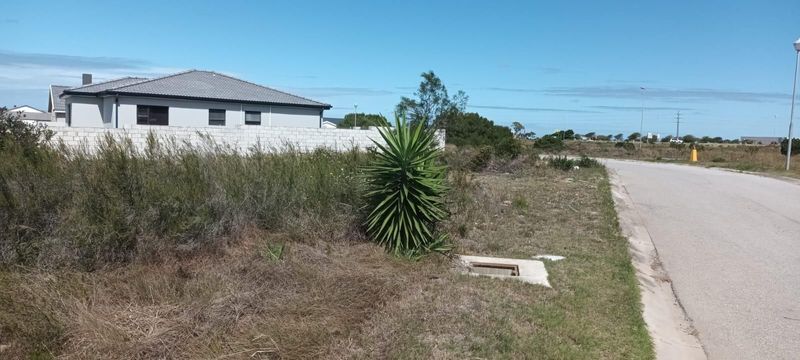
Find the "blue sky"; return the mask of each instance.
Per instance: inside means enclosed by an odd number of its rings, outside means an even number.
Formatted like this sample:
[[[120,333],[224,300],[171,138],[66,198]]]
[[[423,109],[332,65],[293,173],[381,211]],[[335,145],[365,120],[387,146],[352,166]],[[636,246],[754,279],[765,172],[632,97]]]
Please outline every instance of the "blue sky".
[[[359,111],[390,114],[401,96],[412,94],[423,71],[435,70],[452,93],[463,89],[470,97],[469,108],[503,125],[518,121],[540,134],[566,128],[610,134],[638,132],[642,99],[645,105],[645,131],[673,134],[675,112],[682,110],[681,133],[735,137],[743,135],[786,135],[794,60],[792,42],[800,36],[800,1],[401,1],[218,1],[147,1],[60,1],[5,1],[0,8],[0,105],[28,104],[46,109],[48,84],[78,85],[82,71],[94,73],[96,81],[130,75],[156,76],[193,68],[217,71],[333,104],[326,116],[343,116],[358,102]],[[643,97],[638,88],[647,88]]]

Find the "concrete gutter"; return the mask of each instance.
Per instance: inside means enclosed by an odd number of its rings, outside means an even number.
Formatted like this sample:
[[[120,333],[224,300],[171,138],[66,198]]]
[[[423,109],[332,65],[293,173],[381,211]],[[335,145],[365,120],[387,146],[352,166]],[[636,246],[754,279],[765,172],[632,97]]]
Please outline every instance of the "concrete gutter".
[[[633,202],[624,186],[616,175],[609,170],[613,196],[622,232],[628,239],[632,262],[635,268],[643,303],[643,316],[654,345],[657,359],[682,359],[686,360],[707,359],[707,355],[704,350],[689,319],[675,294],[670,280],[659,259],[657,251],[648,231],[635,208]]]

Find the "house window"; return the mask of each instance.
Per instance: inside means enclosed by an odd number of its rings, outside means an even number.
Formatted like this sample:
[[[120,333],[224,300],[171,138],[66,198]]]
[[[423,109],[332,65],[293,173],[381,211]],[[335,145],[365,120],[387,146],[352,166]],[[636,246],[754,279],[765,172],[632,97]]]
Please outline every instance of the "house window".
[[[246,111],[245,114],[245,124],[248,125],[261,125],[261,112],[259,111]]]
[[[137,105],[137,125],[169,125],[168,117],[169,113],[169,108],[165,106],[157,106]]]
[[[209,109],[209,117],[208,124],[214,126],[226,126],[226,110],[222,109]]]

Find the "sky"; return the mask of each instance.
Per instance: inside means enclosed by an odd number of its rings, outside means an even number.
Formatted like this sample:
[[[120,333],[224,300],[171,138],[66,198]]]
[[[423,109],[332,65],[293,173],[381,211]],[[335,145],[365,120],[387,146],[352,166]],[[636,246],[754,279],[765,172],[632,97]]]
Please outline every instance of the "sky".
[[[736,138],[743,135],[786,136],[796,54],[791,44],[800,36],[800,1],[468,1],[236,1],[57,1],[9,0],[0,5],[0,106],[27,105],[47,109],[48,84],[79,85],[81,73],[93,73],[95,82],[125,76],[159,76],[190,69],[212,70],[332,104],[325,117],[341,117],[358,104],[358,111],[391,116],[400,96],[413,96],[423,71],[434,70],[452,94],[461,89],[469,95],[468,111],[477,112],[499,124],[507,125],[516,120],[538,135],[571,128],[579,133],[624,134],[639,131],[644,107],[643,131],[674,135],[676,113],[681,112],[681,133]]]

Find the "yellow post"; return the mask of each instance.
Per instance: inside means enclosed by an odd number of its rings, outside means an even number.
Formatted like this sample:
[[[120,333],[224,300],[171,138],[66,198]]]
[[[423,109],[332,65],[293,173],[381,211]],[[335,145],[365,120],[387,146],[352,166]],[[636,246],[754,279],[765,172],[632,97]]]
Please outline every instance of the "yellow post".
[[[691,162],[697,162],[698,160],[698,154],[697,149],[693,148],[692,148],[691,153]]]

